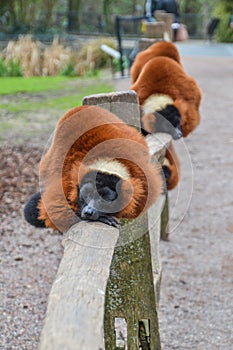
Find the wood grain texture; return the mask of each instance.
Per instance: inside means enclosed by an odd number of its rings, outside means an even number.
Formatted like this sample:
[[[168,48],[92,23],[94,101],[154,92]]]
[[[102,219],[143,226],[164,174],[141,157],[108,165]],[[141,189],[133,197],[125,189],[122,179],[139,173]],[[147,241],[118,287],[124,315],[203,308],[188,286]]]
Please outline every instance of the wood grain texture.
[[[150,327],[150,345],[153,350],[161,350],[157,309],[161,276],[161,267],[159,255],[160,217],[163,204],[163,199],[161,196],[158,201],[150,208],[148,213],[132,221],[126,221],[121,225],[119,238],[114,253],[110,271],[106,294],[105,317],[105,350],[113,350],[116,343],[116,339],[114,329],[114,322],[115,318],[125,318],[127,322],[127,329],[128,333],[127,340],[128,350],[138,350],[140,341],[139,330],[139,321],[148,319]]]
[[[165,31],[168,33],[170,41],[173,41],[173,31],[171,26],[174,21],[174,15],[170,13],[167,13],[163,11],[158,10],[154,12],[156,13],[154,14],[157,21],[161,21],[164,22],[165,26]]]
[[[172,136],[166,133],[156,133],[154,134],[148,134],[145,138],[150,151],[150,154],[153,159],[153,161],[162,162],[163,159],[165,155],[167,149],[170,145],[172,141]]]
[[[63,240],[64,250],[64,254],[55,280],[50,293],[44,326],[41,337],[40,350],[84,350],[91,349],[95,350],[104,349],[104,339],[103,322],[106,284],[108,279],[113,252],[119,234],[119,230],[101,223],[93,223],[81,222],[70,229]]]
[[[108,110],[116,115],[123,120],[126,124],[131,125],[135,127],[140,131],[140,112],[138,102],[138,98],[136,92],[132,90],[127,91],[115,92],[112,93],[92,95],[88,96],[83,99],[83,105],[97,105]]]
[[[140,38],[138,42],[138,46],[139,52],[146,50],[147,48],[156,42],[162,41],[160,40],[162,39],[146,38]]]
[[[169,241],[169,201],[168,194],[166,194],[166,197],[163,209],[161,215],[161,240],[168,241]]]

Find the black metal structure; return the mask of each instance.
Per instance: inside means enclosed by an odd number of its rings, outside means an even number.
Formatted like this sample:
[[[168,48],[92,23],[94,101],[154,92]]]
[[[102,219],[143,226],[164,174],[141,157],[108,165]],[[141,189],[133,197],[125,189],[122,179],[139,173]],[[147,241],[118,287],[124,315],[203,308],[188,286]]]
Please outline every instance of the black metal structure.
[[[217,18],[212,18],[207,25],[207,30],[206,28],[208,38],[210,39],[208,40],[211,40],[217,27],[218,27],[220,20],[220,19],[216,17]]]
[[[142,16],[116,16],[115,21],[116,35],[118,43],[118,50],[120,53],[120,65],[121,75],[124,76],[123,52],[122,43],[122,23],[127,22],[133,22],[133,23],[141,21],[146,17]]]

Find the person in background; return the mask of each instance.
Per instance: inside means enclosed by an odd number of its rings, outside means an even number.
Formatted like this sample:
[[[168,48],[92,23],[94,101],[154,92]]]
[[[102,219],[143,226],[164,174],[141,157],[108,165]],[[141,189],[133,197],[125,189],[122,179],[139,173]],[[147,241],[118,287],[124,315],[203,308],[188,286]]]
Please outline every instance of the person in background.
[[[154,13],[157,9],[158,0],[147,0],[145,4],[145,15],[146,19],[148,22],[152,22],[155,21],[154,14]]]
[[[179,5],[177,1],[175,0],[159,0],[157,3],[156,10],[162,10],[168,13],[172,13],[174,17],[174,21],[172,25],[172,27],[174,35],[174,41],[176,41],[176,36],[178,31],[179,25],[180,12],[179,11]]]
[[[141,29],[142,33],[145,33],[146,29],[146,22],[155,22],[154,12],[156,11],[157,5],[158,0],[146,0],[145,5],[144,15],[144,19],[142,21],[142,25]]]

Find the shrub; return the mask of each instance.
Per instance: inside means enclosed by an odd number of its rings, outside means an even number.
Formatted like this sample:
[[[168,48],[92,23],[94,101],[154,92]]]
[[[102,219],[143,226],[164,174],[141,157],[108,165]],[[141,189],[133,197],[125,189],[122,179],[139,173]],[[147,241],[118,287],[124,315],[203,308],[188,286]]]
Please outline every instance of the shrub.
[[[8,72],[6,64],[3,59],[0,59],[0,76],[3,77],[7,76],[8,74]]]
[[[60,74],[63,76],[67,76],[72,77],[77,76],[77,74],[72,63],[69,63],[67,67],[66,67],[62,70],[61,70]]]
[[[3,59],[0,59],[0,76],[3,77],[9,76],[13,77],[22,76],[22,69],[18,61],[12,60],[12,59],[8,61],[4,61]]]
[[[216,39],[221,42],[233,42],[233,31],[231,27],[230,28],[231,14],[227,14],[222,16],[221,15],[221,19],[218,28],[217,27]]]
[[[216,8],[214,10],[214,15],[220,18],[220,22],[218,27],[217,28],[216,33],[216,37],[218,41],[223,42],[233,42],[233,31],[231,27],[230,26],[231,17],[232,13],[232,0],[218,0]]]
[[[14,60],[10,60],[7,62],[8,70],[8,76],[16,77],[23,76],[22,68],[20,64],[16,59],[16,61]]]
[[[116,72],[120,72],[121,71],[120,60],[121,59],[116,58],[114,59],[113,60],[114,68]],[[124,69],[128,69],[129,68],[129,64],[128,59],[126,56],[123,56],[123,67]]]
[[[98,69],[101,68],[105,67],[109,60],[109,56],[100,49],[101,45],[104,44],[109,46],[113,48],[115,48],[115,46],[114,41],[110,38],[98,38],[100,39],[90,41],[83,45],[77,55],[78,59],[82,61],[86,61],[88,65]]]

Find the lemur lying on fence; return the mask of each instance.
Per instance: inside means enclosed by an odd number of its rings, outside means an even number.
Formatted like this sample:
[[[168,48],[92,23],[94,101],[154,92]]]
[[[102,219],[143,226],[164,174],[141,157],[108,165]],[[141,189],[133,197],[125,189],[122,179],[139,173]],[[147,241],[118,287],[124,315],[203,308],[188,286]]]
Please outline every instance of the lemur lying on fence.
[[[133,219],[146,211],[156,200],[162,190],[162,181],[160,171],[157,166],[150,164],[149,149],[143,136],[134,128],[126,124],[109,111],[96,106],[84,106],[71,109],[61,118],[57,125],[51,146],[41,160],[39,167],[41,193],[34,194],[29,200],[24,209],[25,218],[31,224],[38,227],[50,227],[63,232],[67,230],[75,223],[81,220],[97,220],[113,226],[117,226],[117,218]]]
[[[175,44],[168,42],[159,42],[154,44],[144,51],[137,55],[131,69],[131,76],[133,84],[130,89],[137,92],[142,110],[142,126],[144,130],[144,134],[164,131],[170,133],[175,140],[182,136],[185,137],[196,128],[199,123],[200,119],[199,109],[201,100],[201,91],[196,81],[191,77],[186,74],[180,62],[180,56]],[[179,161],[172,144],[168,149],[165,158],[164,171],[167,178],[167,185],[168,189],[174,188],[177,184],[179,180]]]

